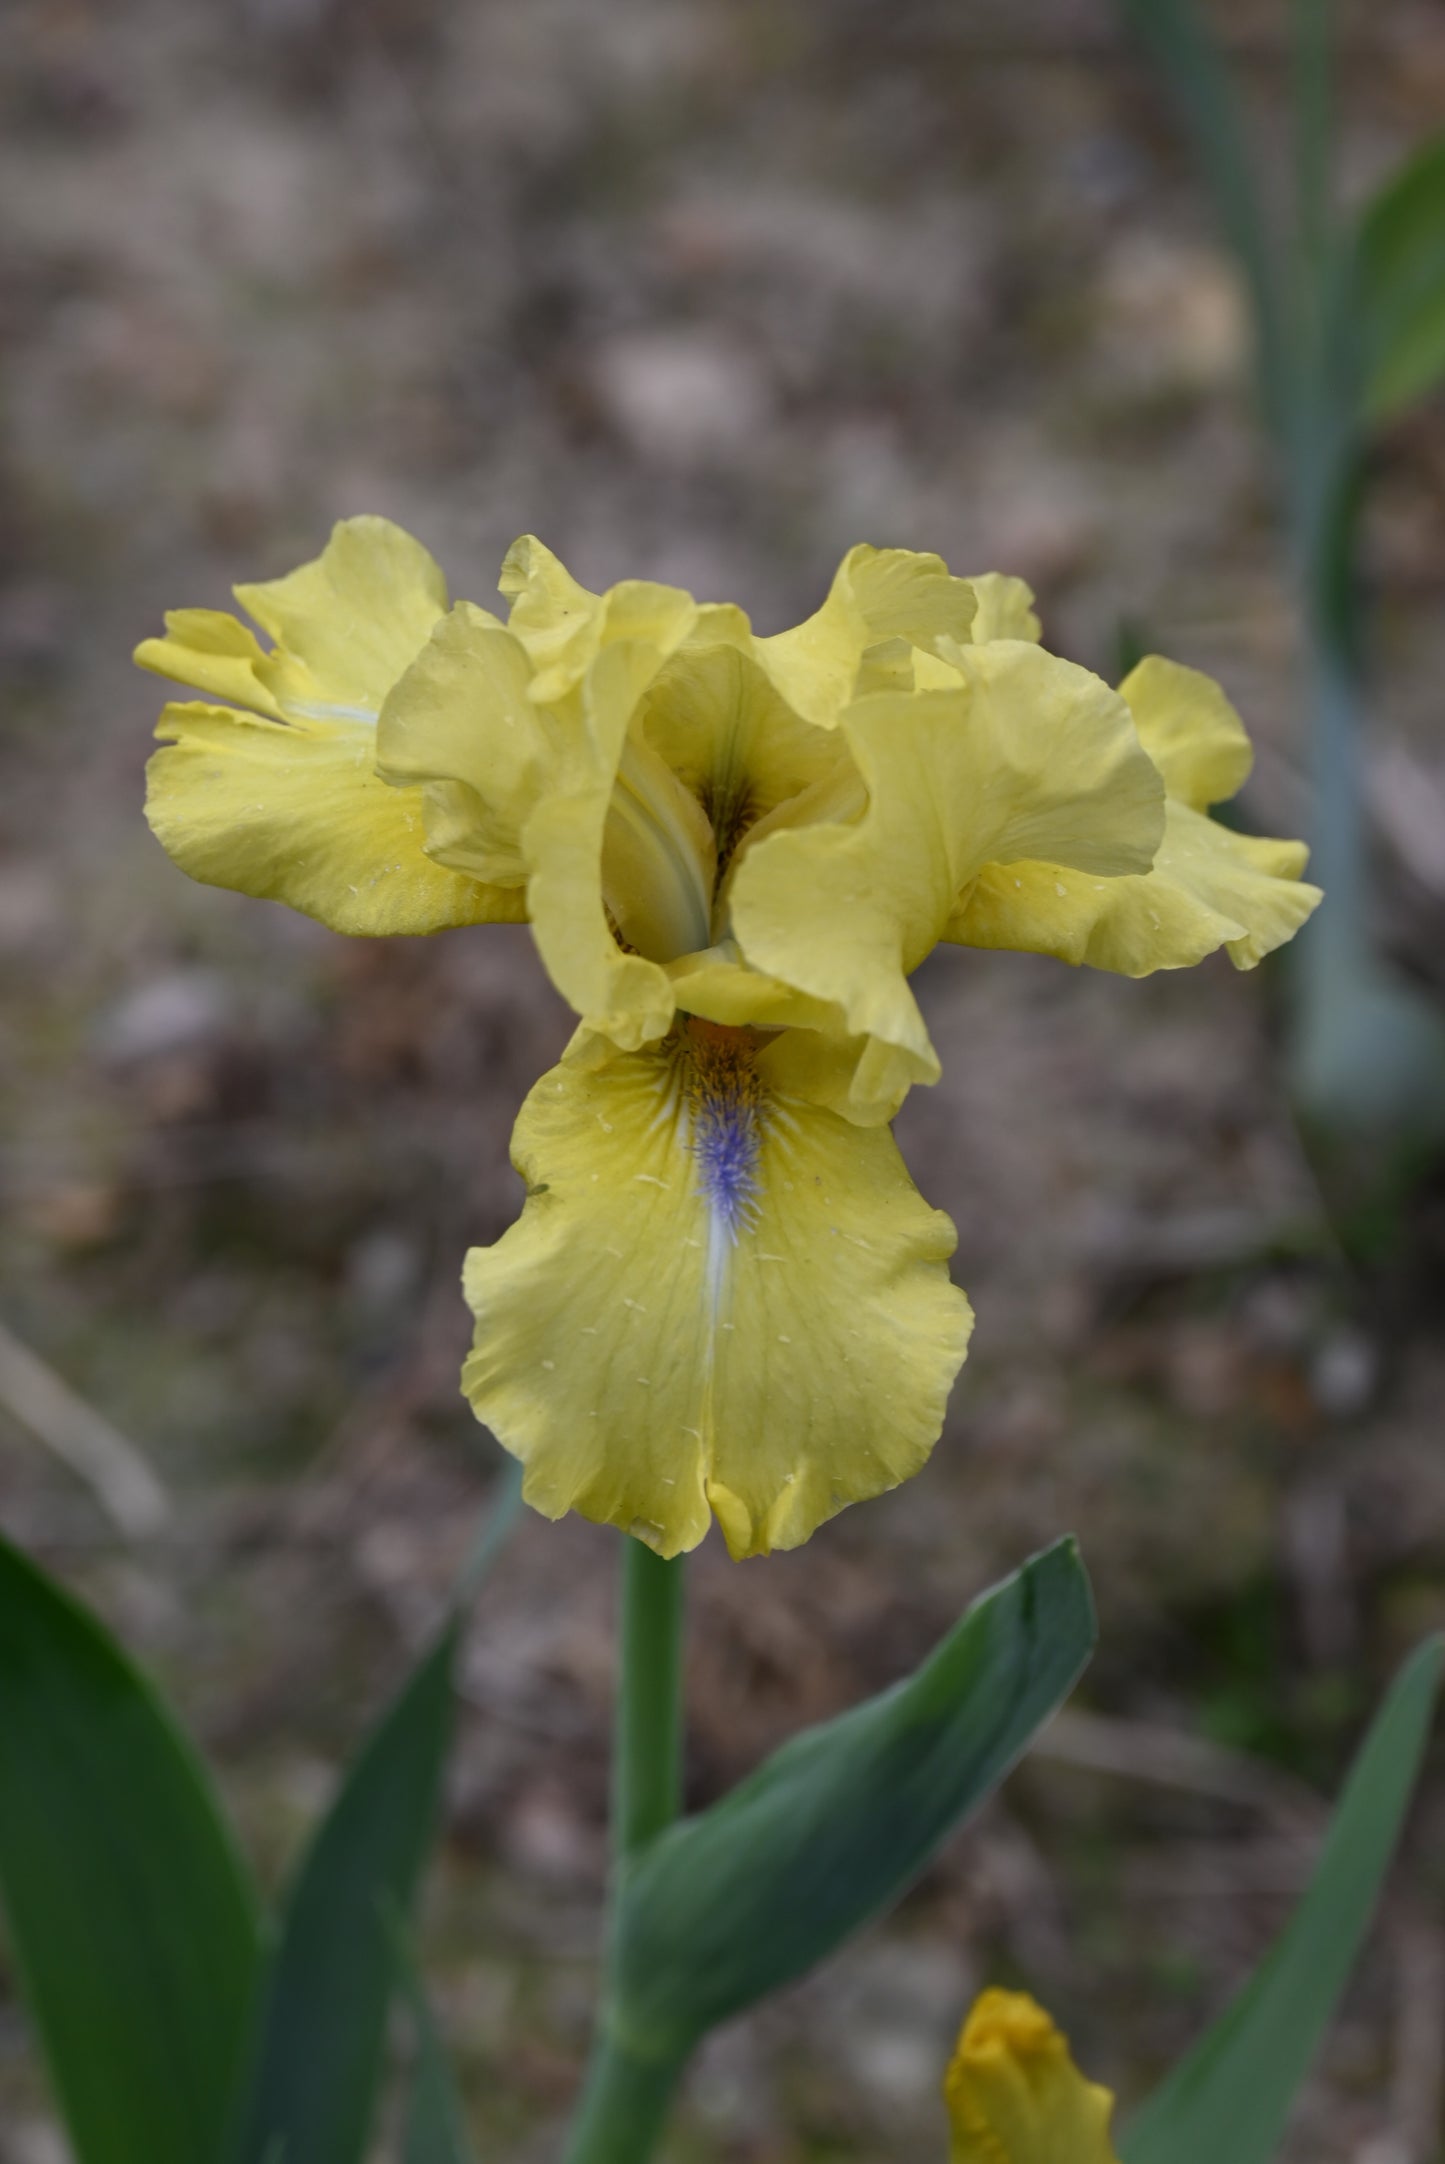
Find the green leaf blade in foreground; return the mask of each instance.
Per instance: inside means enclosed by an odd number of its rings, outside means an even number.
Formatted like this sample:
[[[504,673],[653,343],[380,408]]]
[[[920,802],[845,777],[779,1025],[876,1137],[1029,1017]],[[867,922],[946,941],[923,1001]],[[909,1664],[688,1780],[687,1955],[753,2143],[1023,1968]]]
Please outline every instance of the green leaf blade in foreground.
[[[1430,391],[1445,378],[1445,135],[1444,131],[1426,143],[1376,195],[1361,221],[1357,246],[1357,327],[1364,349],[1367,405],[1373,419],[1387,419]]]
[[[256,1896],[201,1765],[156,1694],[97,1621],[8,1543],[0,1539],[0,1889],[25,1990],[80,2164],[215,2164],[239,2068],[261,1958]]]
[[[415,2052],[403,2145],[403,2164],[475,2164],[456,2081],[443,2039],[425,1989],[402,1937],[397,1940],[399,1973],[411,2018]]]
[[[856,1709],[791,1741],[750,1779],[706,1813],[669,1827],[644,1853],[623,1882],[614,1947],[609,2023],[628,2051],[648,2059],[680,2059],[708,2029],[803,1973],[905,1890],[960,1819],[997,1785],[1074,1684],[1093,1649],[1095,1622],[1088,1582],[1073,1541],[1049,1548],[977,1602],[912,1677]]]
[[[301,1866],[285,1912],[268,1982],[252,2067],[229,2154],[232,2164],[359,2164],[366,2150],[379,2084],[389,2006],[397,1979],[396,1931],[408,1918],[432,1843],[453,1722],[452,1675],[458,1632],[454,1621],[416,1669],[359,1754]]]
[[[1445,1639],[1422,1645],[1397,1678],[1354,1763],[1310,1886],[1286,1927],[1239,1996],[1140,2110],[1120,2147],[1127,2164],[1266,2164],[1275,2154],[1293,2103],[1352,1970],[1395,1848],[1423,1756],[1445,1648]]]

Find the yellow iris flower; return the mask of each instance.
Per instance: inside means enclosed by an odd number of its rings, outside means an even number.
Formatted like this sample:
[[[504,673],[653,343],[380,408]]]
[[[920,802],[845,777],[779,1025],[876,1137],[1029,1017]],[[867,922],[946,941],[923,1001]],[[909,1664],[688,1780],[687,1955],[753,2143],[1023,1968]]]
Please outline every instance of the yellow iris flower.
[[[1066,2040],[1048,2015],[1029,1995],[992,1989],[982,1993],[965,2022],[944,2084],[951,2129],[951,2164],[1118,2164],[1109,2133],[1114,2101],[1110,2091],[1085,2079],[1074,2064]]]
[[[936,1441],[973,1318],[947,1272],[954,1227],[916,1194],[887,1128],[909,1088],[940,1070],[907,978],[939,940],[1044,951],[1132,974],[1186,964],[1223,944],[1242,967],[1290,936],[1316,902],[1297,844],[1247,841],[1206,817],[1248,768],[1245,732],[1213,683],[1154,658],[1118,691],[1044,649],[1021,581],[953,578],[938,557],[862,547],[849,552],[820,611],[790,632],[758,638],[742,612],[644,581],[589,593],[534,539],[517,542],[502,568],[509,618],[448,599],[440,571],[421,546],[384,520],[345,521],[315,564],[236,594],[272,645],[220,612],[180,611],[136,658],[206,696],[165,708],[150,774],[148,817],[168,852],[194,877],[286,902],[347,933],[414,933],[485,921],[528,921],[548,973],[581,1019],[571,1046],[523,1106],[512,1153],[529,1191],[520,1221],[465,1268],[478,1331],[462,1380],[476,1413],[526,1466],[525,1495],[548,1516],[576,1509],[673,1554],[697,1545],[715,1515],[735,1556],[798,1545],[830,1514],[916,1472]]]

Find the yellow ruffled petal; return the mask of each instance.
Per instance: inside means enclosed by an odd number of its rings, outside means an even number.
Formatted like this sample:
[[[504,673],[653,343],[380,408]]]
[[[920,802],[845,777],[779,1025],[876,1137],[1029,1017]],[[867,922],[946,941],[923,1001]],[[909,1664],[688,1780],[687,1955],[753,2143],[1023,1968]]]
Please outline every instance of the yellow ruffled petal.
[[[420,794],[390,789],[373,772],[374,731],[369,724],[344,721],[292,724],[198,703],[168,705],[156,733],[169,741],[149,762],[146,812],[153,831],[179,867],[198,880],[285,903],[344,933],[367,935],[428,932],[452,925],[521,919],[521,895],[465,878],[432,862],[424,853]]]
[[[550,549],[534,536],[525,534],[512,544],[505,556],[497,585],[511,604],[508,628],[522,642],[542,680],[541,697],[559,696],[580,679],[596,650],[596,628],[604,606],[603,598],[580,585]]]
[[[236,589],[237,596],[275,643],[268,651],[242,623],[218,611],[185,610],[168,614],[166,638],[144,642],[135,655],[140,664],[227,702],[168,706],[157,733],[169,743],[149,764],[147,812],[154,831],[177,863],[199,880],[286,902],[338,930],[355,934],[424,933],[451,925],[520,918],[520,897],[488,879],[465,878],[427,858],[421,790],[388,788],[376,775],[376,720],[386,694],[426,642],[448,602],[442,574],[425,548],[385,519],[365,517],[339,523],[320,558],[282,579]]]
[[[213,610],[187,609],[165,613],[165,637],[145,640],[135,649],[134,660],[142,667],[224,702],[251,708],[274,719],[281,719],[281,709],[262,676],[268,656],[253,632],[228,613]]]
[[[1150,656],[1120,686],[1144,743],[1168,790],[1164,836],[1149,874],[1099,881],[1050,861],[988,867],[956,912],[943,936],[961,944],[1041,953],[1135,977],[1161,969],[1189,967],[1223,946],[1237,967],[1248,969],[1295,934],[1321,900],[1320,889],[1301,881],[1308,854],[1303,844],[1241,835],[1207,817],[1206,806],[1233,792],[1248,775],[1252,754],[1242,723],[1218,686],[1202,673]]]
[[[922,1466],[939,1434],[949,1389],[966,1349],[972,1314],[946,1272],[954,1228],[919,1198],[886,1129],[861,1130],[761,1082],[752,1034],[691,1023],[656,1048],[595,1063],[570,1057],[539,1082],[521,1112],[512,1150],[529,1192],[522,1218],[495,1246],[468,1257],[465,1286],[479,1326],[462,1382],[476,1413],[527,1467],[524,1494],[546,1516],[574,1510],[634,1533],[667,1556],[697,1545],[715,1513],[735,1557],[797,1545],[840,1507],[893,1486]]]
[[[711,835],[701,807],[648,743],[639,719],[645,694],[695,621],[695,603],[676,589],[628,581],[610,590],[587,617],[582,644],[561,660],[555,650],[515,631],[519,614],[545,618],[565,574],[538,544],[518,544],[507,561],[535,573],[535,585],[523,585],[508,628],[464,603],[451,613],[386,702],[378,738],[382,769],[391,779],[424,786],[427,846],[434,857],[484,878],[525,886],[527,912],[541,956],[556,986],[589,1026],[630,1050],[667,1032],[674,1010],[673,993],[661,963],[708,943],[713,864]]]
[[[449,604],[445,578],[427,550],[404,530],[384,518],[365,516],[339,522],[321,556],[281,579],[234,588],[237,599],[275,643],[263,674],[283,713],[309,719],[338,715],[375,721],[387,692],[419,652]]]
[[[1132,712],[1140,738],[1161,773],[1168,796],[1200,813],[1234,796],[1248,778],[1253,764],[1253,751],[1241,719],[1219,685],[1204,673],[1152,654],[1141,660],[1120,685],[1120,693]]]
[[[1015,576],[992,572],[973,577],[969,582],[974,590],[977,607],[971,630],[971,643],[978,644],[995,639],[1018,639],[1036,643],[1041,635],[1041,623],[1033,606],[1035,595],[1025,581]]]
[[[867,790],[867,808],[852,824],[779,825],[747,844],[731,887],[731,929],[749,965],[839,1009],[848,1034],[870,1040],[851,1085],[861,1103],[887,1104],[912,1082],[936,1080],[939,1065],[906,978],[933,946],[982,866],[1041,855],[1102,876],[1147,869],[1161,835],[1163,791],[1121,700],[1094,676],[1025,642],[999,640],[953,652],[960,679],[954,691],[874,695],[854,702],[839,724]]]
[[[1223,946],[1239,969],[1252,968],[1268,953],[1294,936],[1322,898],[1319,889],[1300,880],[1308,854],[1302,844],[1240,835],[1184,805],[1167,801],[1165,833],[1151,874],[1099,882],[1052,863],[987,868],[944,936],[965,945],[1039,953],[1133,977],[1193,965]]]
[[[1110,2136],[1114,2098],[1105,2087],[1088,2082],[1074,2064],[1066,2040],[1046,2012],[1029,1995],[993,1989],[981,1994],[965,2024],[946,2078],[945,2091],[951,2126],[951,2164],[1119,2164]]]
[[[166,615],[167,637],[143,642],[134,655],[140,665],[227,702],[254,708],[274,718],[375,720],[386,693],[419,652],[449,604],[441,569],[422,545],[386,519],[365,516],[338,523],[320,557],[279,580],[234,588],[237,598],[275,643],[269,653],[237,619],[212,610],[182,610]]]
[[[626,580],[598,595],[582,587],[543,543],[529,534],[513,544],[504,560],[498,588],[512,603],[507,627],[526,649],[536,671],[531,696],[541,704],[557,704],[580,684],[597,653],[609,642],[624,638],[649,641],[668,654],[688,637],[700,613],[692,597],[682,590],[650,581]]]
[[[422,789],[428,850],[437,861],[488,882],[524,886],[528,868],[521,847],[521,831],[556,769],[559,753],[544,710],[532,701],[533,664],[523,643],[489,613],[464,600],[437,623],[427,643],[384,700],[377,729],[377,770],[390,784]]]
[[[757,658],[789,704],[810,723],[830,728],[854,693],[856,676],[866,649],[897,637],[930,653],[943,637],[962,643],[970,638],[977,603],[971,582],[952,576],[939,556],[896,549],[880,550],[864,544],[851,549],[838,569],[827,599],[815,614],[791,630],[753,642]]]

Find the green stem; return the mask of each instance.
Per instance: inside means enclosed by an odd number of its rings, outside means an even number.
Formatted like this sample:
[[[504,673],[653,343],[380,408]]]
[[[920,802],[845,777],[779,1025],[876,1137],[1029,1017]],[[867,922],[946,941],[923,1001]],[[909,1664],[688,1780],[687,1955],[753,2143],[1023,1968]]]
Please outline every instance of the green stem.
[[[621,1592],[620,1675],[613,1781],[614,1864],[619,1872],[637,1851],[677,1816],[681,1805],[682,1683],[682,1628],[684,1608],[684,1564],[681,1558],[665,1562],[639,1540],[625,1540]]]
[[[629,2052],[616,2037],[600,2031],[564,2156],[564,2164],[646,2164],[665,2123],[680,2068],[676,2063],[647,2061]]]
[[[664,1561],[637,1539],[624,1540],[621,1590],[620,1661],[613,1767],[613,1865],[609,1938],[615,1930],[617,1905],[629,1863],[679,1814],[681,1802],[683,1620],[685,1583],[683,1559]],[[649,2058],[629,2047],[604,2009],[565,2156],[565,2164],[644,2164],[661,2133],[682,2062]]]

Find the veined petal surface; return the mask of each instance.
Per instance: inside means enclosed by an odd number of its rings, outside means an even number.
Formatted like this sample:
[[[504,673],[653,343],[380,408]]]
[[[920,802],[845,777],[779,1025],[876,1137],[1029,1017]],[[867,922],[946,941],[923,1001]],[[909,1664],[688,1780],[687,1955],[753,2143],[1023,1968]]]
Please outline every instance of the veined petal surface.
[[[1308,854],[1302,843],[1241,835],[1208,817],[1208,806],[1233,793],[1249,775],[1252,756],[1244,726],[1216,683],[1199,672],[1151,655],[1119,687],[1167,790],[1165,831],[1149,874],[1099,881],[1059,863],[1045,861],[988,867],[962,901],[943,936],[960,944],[1037,952],[1135,977],[1160,969],[1190,967],[1222,946],[1238,968],[1249,968],[1296,933],[1322,899],[1319,889],[1302,880]]]
[[[1109,2135],[1114,2100],[1107,2088],[1088,2082],[1074,2065],[1067,2042],[1047,2013],[1025,1994],[992,1989],[981,1994],[965,2024],[944,2085],[951,2126],[951,2164],[1119,2164]]]
[[[423,545],[389,520],[367,516],[339,522],[320,557],[277,580],[235,587],[236,598],[275,643],[262,674],[283,712],[306,716],[338,713],[375,722],[387,691],[415,657],[449,604],[446,583],[440,568]]]
[[[846,709],[839,725],[867,791],[866,809],[852,822],[789,827],[782,816],[750,842],[731,885],[731,928],[748,964],[840,1009],[848,1033],[871,1040],[852,1084],[862,1102],[890,1102],[912,1082],[936,1080],[939,1066],[907,979],[949,923],[962,894],[986,865],[1042,855],[1103,877],[1147,869],[1161,836],[1164,791],[1121,699],[1089,673],[1020,640],[952,650],[959,681],[951,691],[870,694]]]
[[[424,853],[421,793],[392,790],[374,774],[374,730],[366,723],[290,724],[196,702],[167,705],[156,732],[167,741],[148,766],[147,818],[167,853],[192,878],[291,906],[342,933],[367,936],[427,933],[450,926],[523,920],[521,891],[482,884],[437,864]]]
[[[893,1486],[922,1466],[940,1432],[948,1391],[966,1350],[972,1312],[947,1275],[954,1228],[919,1198],[886,1129],[859,1130],[816,1106],[766,1088],[756,1066],[753,1034],[688,1023],[662,1045],[592,1063],[567,1058],[532,1091],[517,1126],[513,1157],[529,1188],[523,1216],[495,1246],[469,1256],[465,1282],[478,1333],[462,1382],[477,1414],[526,1466],[525,1496],[549,1517],[573,1510],[632,1532],[668,1556],[697,1545],[715,1514],[735,1557],[798,1545],[840,1507]]]
[[[168,615],[166,638],[143,642],[135,657],[144,665],[227,703],[175,703],[166,708],[157,732],[166,744],[148,766],[147,816],[167,852],[194,878],[288,903],[340,931],[364,935],[429,932],[451,925],[514,920],[522,914],[517,894],[435,863],[426,853],[421,791],[389,789],[375,773],[376,719],[388,691],[423,646],[448,602],[440,571],[424,547],[386,520],[363,517],[338,524],[321,558],[280,580],[236,588],[238,597],[275,642],[269,650],[238,620],[216,611],[184,610]]]

